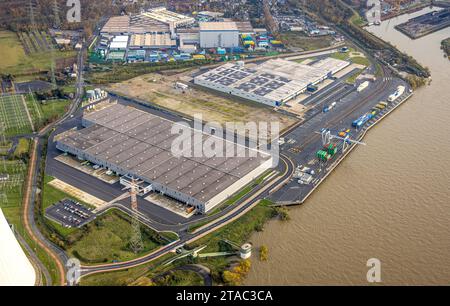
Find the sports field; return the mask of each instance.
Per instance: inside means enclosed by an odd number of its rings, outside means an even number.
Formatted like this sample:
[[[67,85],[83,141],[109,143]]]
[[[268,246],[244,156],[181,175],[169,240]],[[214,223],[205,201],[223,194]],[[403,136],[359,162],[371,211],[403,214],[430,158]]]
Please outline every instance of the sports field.
[[[5,137],[23,134],[27,134],[33,132],[34,127],[32,118],[25,101],[22,95],[10,95],[6,96],[0,96],[0,133],[4,133]]]

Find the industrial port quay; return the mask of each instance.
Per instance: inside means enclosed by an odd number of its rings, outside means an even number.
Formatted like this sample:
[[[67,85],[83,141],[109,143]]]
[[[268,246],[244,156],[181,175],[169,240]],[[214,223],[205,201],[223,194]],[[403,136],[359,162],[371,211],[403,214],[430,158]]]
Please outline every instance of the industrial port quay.
[[[82,267],[82,276],[132,267],[155,259],[201,237],[242,216],[262,199],[269,199],[276,205],[293,205],[302,203],[353,148],[365,145],[362,139],[368,130],[412,95],[412,91],[406,82],[396,77],[383,65],[377,73],[373,58],[354,83],[347,81],[358,71],[348,62],[332,58],[322,52],[308,64],[292,62],[287,59],[273,59],[248,65],[243,62],[229,63],[194,74],[186,86],[204,87],[219,94],[251,100],[273,110],[289,113],[288,105],[300,104],[308,109],[301,117],[294,113],[288,114],[298,120],[284,132],[271,145],[279,144],[279,162],[273,168],[271,153],[258,151],[257,157],[196,157],[176,158],[171,156],[170,147],[175,135],[171,135],[171,126],[183,122],[192,127],[192,120],[175,112],[115,94],[110,95],[102,90],[90,91],[87,103],[70,118],[61,123],[49,138],[46,173],[55,178],[54,186],[85,197],[96,204],[96,209],[88,211],[76,210],[76,203],[68,202],[54,203],[64,209],[65,218],[73,210],[77,212],[70,220],[76,219],[74,224],[67,223],[66,218],[59,219],[54,206],[47,211],[47,217],[67,227],[85,224],[108,209],[116,208],[137,217],[141,223],[157,231],[170,231],[176,233],[179,239],[135,260]],[[225,201],[256,180],[260,182],[249,192],[230,205],[222,205]],[[130,201],[128,190],[132,188],[137,194],[137,202]],[[254,150],[242,145],[239,150],[247,151]],[[210,136],[202,132],[202,141]],[[228,139],[226,145],[237,145]]]

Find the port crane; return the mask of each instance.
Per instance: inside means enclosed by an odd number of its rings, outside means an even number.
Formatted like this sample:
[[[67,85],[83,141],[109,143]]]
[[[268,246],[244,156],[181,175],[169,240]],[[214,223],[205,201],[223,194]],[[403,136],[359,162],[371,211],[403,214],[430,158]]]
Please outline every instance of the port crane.
[[[336,135],[331,134],[331,133],[330,129],[324,129],[317,133],[321,134],[322,140],[322,145],[325,146],[329,144],[330,144],[331,140],[334,139],[338,139],[343,141],[342,149],[342,153],[343,153],[347,150],[350,145],[350,144],[365,145],[367,144],[365,143],[351,139],[349,135],[348,134],[344,137],[343,137]]]

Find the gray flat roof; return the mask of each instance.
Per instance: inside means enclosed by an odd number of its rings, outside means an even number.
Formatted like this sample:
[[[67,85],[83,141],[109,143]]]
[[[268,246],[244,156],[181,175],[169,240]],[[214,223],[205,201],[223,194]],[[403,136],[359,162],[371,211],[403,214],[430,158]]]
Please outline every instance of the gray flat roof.
[[[120,168],[129,174],[138,176],[150,182],[157,182],[173,190],[186,194],[203,202],[207,201],[237,181],[269,159],[271,155],[257,150],[255,157],[250,157],[250,151],[255,154],[254,150],[229,142],[225,142],[222,152],[232,148],[245,153],[245,157],[174,157],[171,151],[172,141],[180,135],[171,135],[171,128],[176,123],[135,108],[118,104],[114,104],[106,108],[85,115],[84,119],[92,123],[89,127],[78,130],[65,132],[57,141],[68,146],[85,152],[98,159]],[[210,137],[216,137],[200,132],[201,137],[192,137],[191,141],[192,145],[199,140],[203,142]]]

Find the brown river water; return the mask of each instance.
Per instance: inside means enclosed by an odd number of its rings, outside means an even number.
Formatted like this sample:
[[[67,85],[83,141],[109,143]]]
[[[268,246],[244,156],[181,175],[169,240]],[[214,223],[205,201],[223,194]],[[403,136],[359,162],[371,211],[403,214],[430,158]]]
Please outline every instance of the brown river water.
[[[366,277],[368,258],[380,259],[382,284],[395,285],[450,284],[450,61],[443,57],[440,41],[450,36],[450,27],[413,41],[394,29],[394,25],[430,10],[426,9],[420,12],[395,18],[369,30],[416,58],[421,63],[431,69],[433,81],[431,85],[417,91],[414,96],[371,130],[364,140],[368,145],[356,148],[303,205],[290,208],[290,222],[270,221],[263,232],[254,234],[251,239],[255,249],[252,262],[252,268],[245,285],[331,285],[368,284]],[[257,250],[260,245],[268,245],[270,259],[266,262],[259,262]]]

